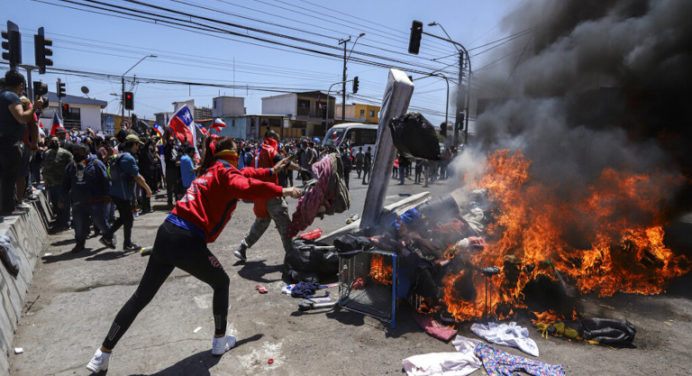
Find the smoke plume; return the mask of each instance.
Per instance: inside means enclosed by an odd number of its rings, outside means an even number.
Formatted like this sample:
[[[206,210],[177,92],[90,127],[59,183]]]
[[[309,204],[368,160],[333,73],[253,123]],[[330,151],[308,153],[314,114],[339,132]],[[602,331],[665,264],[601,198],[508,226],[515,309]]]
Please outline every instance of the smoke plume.
[[[468,144],[484,153],[498,149],[519,150],[531,160],[530,172],[533,178],[550,187],[565,200],[581,199],[607,168],[638,174],[671,173],[687,176],[687,184],[674,184],[667,188],[667,210],[690,209],[689,179],[692,175],[692,154],[686,150],[691,140],[692,98],[690,84],[692,80],[692,23],[688,19],[692,11],[691,0],[535,0],[522,3],[504,19],[504,24],[509,33],[524,33],[510,44],[497,49],[485,67],[475,67],[474,78],[478,84],[479,109],[475,133]],[[469,160],[462,160],[455,165],[461,174],[468,172]]]

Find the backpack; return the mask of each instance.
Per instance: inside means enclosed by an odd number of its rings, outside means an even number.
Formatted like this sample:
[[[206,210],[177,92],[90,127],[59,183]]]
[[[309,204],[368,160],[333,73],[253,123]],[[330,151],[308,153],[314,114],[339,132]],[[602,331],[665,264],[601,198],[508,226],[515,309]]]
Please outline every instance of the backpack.
[[[106,167],[109,180],[115,182],[120,180],[120,173],[121,173],[120,169],[119,164],[123,156],[128,153],[123,152],[116,155],[113,155],[108,158]]]

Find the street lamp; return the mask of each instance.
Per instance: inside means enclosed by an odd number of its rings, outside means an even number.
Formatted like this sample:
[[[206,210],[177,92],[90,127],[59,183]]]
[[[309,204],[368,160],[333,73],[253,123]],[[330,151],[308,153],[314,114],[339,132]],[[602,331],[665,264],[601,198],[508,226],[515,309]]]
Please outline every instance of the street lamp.
[[[346,120],[345,119],[345,107],[346,85],[347,80],[346,75],[347,65],[347,60],[349,59],[358,40],[366,34],[364,33],[360,33],[353,43],[352,47],[347,57],[346,48],[347,42],[351,41],[351,36],[348,37],[348,39],[339,40],[338,44],[343,44],[344,46],[343,74],[342,77],[342,121]]]
[[[121,79],[121,123],[124,118],[124,107],[125,107],[124,103],[125,81],[125,75],[139,64],[148,57],[155,58],[157,57],[157,55],[151,54],[143,57],[132,66],[126,71],[122,74]]]
[[[460,121],[459,116],[460,112],[459,109],[463,107],[465,108],[464,120],[464,143],[468,143],[468,123],[469,115],[470,93],[471,77],[472,73],[470,56],[466,48],[462,44],[451,39],[451,37],[443,26],[436,22],[432,22],[427,25],[430,26],[439,26],[447,37],[445,38],[432,34],[423,31],[422,33],[451,43],[455,46],[459,54],[459,82],[456,107],[457,109],[456,120],[454,126],[453,142],[456,146],[458,143],[458,130],[457,125]],[[464,69],[464,59],[465,57],[468,64],[468,72],[469,76],[467,81],[466,90],[466,101],[465,106],[462,102],[463,98],[461,88],[462,88]]]

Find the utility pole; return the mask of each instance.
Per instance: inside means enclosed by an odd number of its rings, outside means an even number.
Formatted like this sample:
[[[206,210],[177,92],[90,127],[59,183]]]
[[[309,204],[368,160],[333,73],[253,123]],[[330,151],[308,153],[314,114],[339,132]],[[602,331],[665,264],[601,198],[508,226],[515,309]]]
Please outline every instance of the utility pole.
[[[347,51],[346,47],[347,43],[351,40],[351,35],[346,39],[339,40],[339,44],[343,43],[344,47],[343,75],[342,76],[342,111],[341,115],[342,121],[345,121],[345,109],[346,101],[345,103],[346,93],[346,88],[347,76],[346,72],[347,68],[346,64],[352,53],[358,40],[366,34],[364,33],[360,33],[353,43],[352,47],[347,58]]]
[[[342,86],[342,106],[341,117],[343,122],[345,119],[345,109],[346,101],[345,103],[346,93],[346,81],[347,77],[346,73],[347,67],[347,42],[351,41],[351,36],[349,36],[348,39],[339,40],[339,45],[343,44],[344,48],[343,63]]]

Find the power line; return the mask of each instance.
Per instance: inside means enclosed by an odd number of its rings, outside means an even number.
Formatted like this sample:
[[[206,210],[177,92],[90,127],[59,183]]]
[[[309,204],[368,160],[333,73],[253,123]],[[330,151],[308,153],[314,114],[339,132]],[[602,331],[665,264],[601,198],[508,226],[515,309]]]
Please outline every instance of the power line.
[[[311,44],[339,51],[339,47],[296,37],[235,24],[162,7],[146,4],[133,0],[124,0],[128,2],[158,9],[162,9],[167,12],[185,16],[191,19],[184,19],[163,15],[148,11],[109,4],[94,0],[82,0],[91,3],[89,7],[134,17],[138,17],[153,21],[157,24],[169,24],[186,29],[200,30],[210,32],[226,34],[252,39],[257,41],[302,50],[306,52],[342,59],[340,54],[333,53],[306,47],[237,32],[191,20],[193,18],[199,19],[224,25],[278,36],[302,43]],[[368,53],[354,51],[355,53],[377,59],[428,69],[434,69],[431,67]],[[352,56],[351,61],[388,68],[393,65]],[[394,67],[415,73],[423,72],[418,69],[407,67]],[[61,0],[59,1],[85,6],[87,5],[71,0]]]

